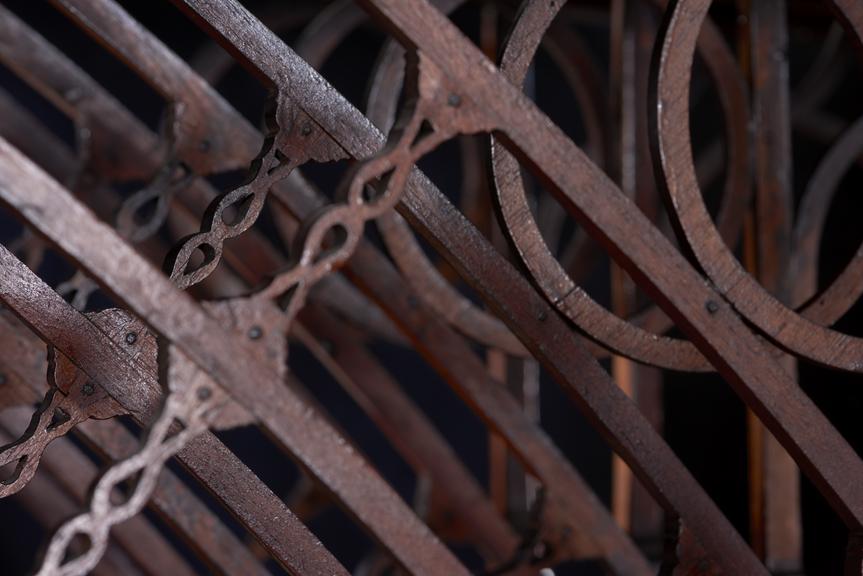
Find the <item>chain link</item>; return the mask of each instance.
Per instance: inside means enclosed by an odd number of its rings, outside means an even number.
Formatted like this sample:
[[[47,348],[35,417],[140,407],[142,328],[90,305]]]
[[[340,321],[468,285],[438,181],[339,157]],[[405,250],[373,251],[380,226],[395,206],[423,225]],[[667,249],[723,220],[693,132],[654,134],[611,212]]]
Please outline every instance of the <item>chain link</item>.
[[[408,86],[412,91],[386,146],[380,154],[360,164],[351,178],[345,203],[332,206],[317,214],[302,237],[303,248],[298,262],[245,302],[253,305],[256,300],[287,298],[284,324],[286,331],[301,307],[309,288],[353,255],[366,223],[393,208],[400,200],[414,162],[460,130],[478,130],[469,113],[459,109],[462,99],[448,89],[438,69],[415,52],[407,63],[416,83]],[[227,398],[222,390],[211,388],[202,372],[171,348],[168,382],[169,389],[162,412],[151,428],[147,441],[137,454],[111,467],[99,481],[92,497],[90,511],[65,523],[52,539],[38,576],[79,576],[94,568],[105,551],[111,527],[131,517],[143,508],[154,488],[162,465],[191,439],[214,423]],[[192,251],[208,245],[214,253],[220,254],[223,240],[247,230],[257,217],[268,189],[303,161],[313,158],[332,158],[331,139],[320,134],[301,151],[293,137],[298,134],[306,139],[313,136],[314,130],[305,114],[291,108],[279,97],[275,116],[285,131],[270,134],[254,167],[250,183],[219,198],[205,227],[207,231],[191,237],[181,246],[181,256],[174,261],[172,279],[178,287],[184,288],[204,278],[215,266],[217,258],[190,272],[185,271]],[[245,199],[252,200],[238,222],[228,225],[222,219],[223,211]],[[111,494],[124,482],[139,476],[130,498],[119,504],[111,503]],[[68,548],[76,535],[88,536],[91,545],[83,554],[73,559],[66,558]],[[379,195],[369,187],[376,180],[384,186]],[[281,156],[279,150],[293,150],[298,153],[292,157]],[[182,424],[182,430],[169,437],[175,422]],[[345,233],[333,240],[331,232],[340,229]],[[432,131],[423,134],[423,128],[429,125]]]

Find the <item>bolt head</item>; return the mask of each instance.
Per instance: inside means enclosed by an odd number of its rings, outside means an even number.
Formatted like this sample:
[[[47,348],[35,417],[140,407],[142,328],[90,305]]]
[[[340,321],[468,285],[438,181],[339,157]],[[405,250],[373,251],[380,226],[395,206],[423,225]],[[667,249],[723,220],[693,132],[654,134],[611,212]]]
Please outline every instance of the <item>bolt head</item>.
[[[248,332],[248,337],[253,340],[259,340],[263,335],[263,331],[261,327],[256,325],[251,327]]]
[[[137,341],[138,337],[137,333],[133,332],[128,332],[125,336],[125,341],[129,346],[134,345]]]
[[[532,552],[535,559],[542,559],[546,557],[548,553],[548,549],[547,545],[543,542],[539,542],[534,545]]]

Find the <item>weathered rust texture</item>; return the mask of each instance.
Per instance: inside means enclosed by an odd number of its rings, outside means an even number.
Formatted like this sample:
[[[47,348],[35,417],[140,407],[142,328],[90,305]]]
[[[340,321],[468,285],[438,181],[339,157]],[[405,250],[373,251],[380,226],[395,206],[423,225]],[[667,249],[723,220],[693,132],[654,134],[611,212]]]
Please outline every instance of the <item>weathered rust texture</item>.
[[[40,174],[37,168],[4,143],[2,156],[11,172],[3,182],[13,182],[26,174],[40,182],[44,202],[54,203],[58,193],[66,197],[67,204],[51,219],[46,206],[38,207],[35,187],[28,187],[29,192],[2,184],[3,201],[13,205],[49,238],[63,238],[63,250],[85,268],[106,275],[104,287],[140,315],[163,337],[167,338],[223,383],[234,382],[236,387],[226,386],[233,396],[251,412],[317,476],[323,478],[329,489],[341,497],[352,499],[351,509],[369,525],[403,563],[414,568],[425,565],[428,572],[459,573],[464,569],[438,542],[373,470],[354,452],[338,439],[338,435],[277,380],[270,370],[254,361],[255,354],[246,341],[228,333],[187,296],[176,291],[168,280],[121,241],[114,232],[96,220],[55,183]],[[86,249],[87,239],[94,233],[113,246],[98,255]],[[127,275],[132,268],[154,283],[148,292],[133,295],[142,279]],[[207,333],[211,342],[198,344],[188,341],[192,333]],[[91,348],[87,355],[104,366],[106,358]],[[85,342],[77,342],[73,356],[82,355]],[[35,302],[17,301],[12,307],[33,307]],[[256,382],[255,391],[240,387],[250,379]],[[15,290],[17,297],[35,296],[31,292]],[[377,507],[383,507],[392,515],[374,514]],[[379,493],[375,498],[368,498],[366,490]],[[368,482],[356,483],[357,478],[365,478]],[[81,243],[72,241],[76,234]],[[394,544],[404,540],[408,545]]]
[[[303,524],[335,502],[376,541],[355,571],[468,574],[451,547],[469,545],[481,554],[486,573],[528,574],[570,559],[593,559],[614,574],[757,574],[801,568],[799,467],[849,528],[845,572],[860,574],[863,524],[863,462],[797,383],[800,360],[854,373],[863,371],[861,339],[832,328],[863,293],[863,248],[826,287],[819,286],[820,246],[841,179],[863,156],[863,120],[847,125],[826,107],[848,65],[839,59],[841,32],[863,39],[863,6],[852,0],[835,0],[836,23],[800,85],[792,90],[788,75],[788,8],[782,0],[738,2],[740,55],[734,56],[723,29],[708,19],[711,0],[613,0],[606,10],[553,0],[482,2],[477,47],[446,16],[468,5],[461,0],[338,0],[326,6],[265,7],[257,18],[235,0],[169,0],[216,42],[185,61],[113,0],[52,0],[51,4],[164,98],[166,105],[158,134],[10,8],[0,7],[0,62],[73,122],[74,146],[59,141],[24,104],[0,89],[0,202],[26,229],[0,251],[0,430],[10,441],[34,405],[28,430],[0,449],[0,463],[13,471],[0,485],[0,497],[17,497],[43,525],[69,517],[45,548],[39,575],[193,573],[177,546],[187,546],[209,568],[223,574],[264,574],[267,555],[292,574],[345,574],[349,572]],[[749,409],[750,540],[747,544],[662,438],[661,370],[720,373]],[[376,338],[415,351],[488,427],[494,464],[489,495],[433,422],[373,353]],[[507,386],[507,366],[518,364],[551,376],[615,450],[611,512],[543,430],[534,399],[526,405]],[[300,342],[380,430],[416,475],[415,501],[409,506],[371,465],[347,430],[292,372],[287,343]],[[300,486],[284,502],[211,432],[240,426],[258,426],[304,473]],[[389,34],[370,75],[364,115],[316,71],[365,25]],[[537,107],[532,66],[541,51],[551,57],[580,109],[586,137],[580,148]],[[696,161],[689,121],[695,57],[700,56],[722,114],[723,139],[712,141]],[[214,88],[237,62],[271,91],[261,133]],[[460,209],[414,165],[452,139],[461,153]],[[794,209],[792,130],[798,130],[827,148]],[[165,464],[174,456],[255,539],[245,543]],[[309,165],[350,163],[338,190],[319,190],[302,173]],[[51,250],[76,266],[74,275],[52,288],[37,275]],[[605,27],[610,54],[598,60],[573,23]],[[586,289],[606,252],[610,259],[609,308]],[[245,183],[219,192],[204,177],[246,169]],[[64,435],[83,441],[110,466],[102,475]],[[149,503],[174,533],[168,538],[138,512]],[[120,307],[88,313],[91,298],[100,288]],[[519,487],[538,482],[534,502],[510,506]],[[116,418],[129,415],[148,431],[139,442]],[[364,235],[375,220],[388,254]],[[702,190],[722,189],[713,217]],[[276,34],[302,27],[292,50]],[[113,188],[131,181],[146,183],[125,197]],[[413,233],[418,233],[448,267],[437,264]],[[463,281],[483,302],[464,296],[453,280]],[[664,557],[642,544],[664,539]],[[608,85],[597,68],[606,59]]]

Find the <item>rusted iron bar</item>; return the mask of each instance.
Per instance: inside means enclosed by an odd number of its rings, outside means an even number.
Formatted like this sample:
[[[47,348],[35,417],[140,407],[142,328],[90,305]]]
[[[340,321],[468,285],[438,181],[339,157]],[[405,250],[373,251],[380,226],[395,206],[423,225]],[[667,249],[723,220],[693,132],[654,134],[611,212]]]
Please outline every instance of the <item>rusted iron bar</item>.
[[[443,17],[424,2],[412,2],[410,14],[407,6],[383,1],[373,3],[376,10],[461,82],[476,88],[477,97],[494,106],[488,110],[500,119],[497,123],[520,152],[544,171],[583,217],[587,217],[617,260],[640,282],[705,352],[793,455],[849,525],[856,528],[863,517],[857,485],[846,480],[863,472],[859,458],[805,395],[798,390],[719,295],[710,288],[656,230],[624,200],[602,173],[598,172],[566,138],[543,120],[542,115],[484,63],[481,55],[460,37]],[[664,148],[663,164],[667,184],[677,190],[682,174],[674,171],[681,164],[691,167],[691,162],[672,157],[665,138],[689,137],[680,124],[670,125],[667,118],[681,119],[668,104],[688,104],[676,94],[688,89],[688,68],[695,40],[691,27],[683,28],[671,10],[669,33],[686,37],[687,49],[662,52],[668,60],[660,68],[659,99],[663,104],[659,130],[660,147]],[[716,554],[718,544],[706,528],[688,524],[698,538]],[[438,23],[440,33],[433,35],[420,33],[419,21]],[[796,415],[807,414],[808,426],[796,425]],[[678,155],[689,152],[689,146],[673,146]],[[679,72],[671,84],[667,75],[669,68]],[[522,115],[507,114],[508,107],[516,107]],[[626,229],[621,227],[621,214],[627,214]],[[567,170],[575,162],[581,167],[578,171]],[[718,554],[722,563],[727,555]]]
[[[179,457],[192,471],[262,543],[287,570],[299,574],[316,570],[321,574],[339,573],[343,571],[335,560],[321,549],[320,544],[260,480],[212,435],[205,434],[190,445]],[[202,523],[191,523],[191,534],[197,534],[206,525],[206,535],[199,534],[194,538],[205,550],[209,539],[215,540],[215,549],[207,552],[215,559],[222,558],[226,566],[237,565],[237,573],[250,574],[256,572],[247,555],[233,549],[241,546],[231,534],[212,520],[201,504],[196,504],[194,498],[183,498],[182,486],[166,472],[162,479],[169,487],[157,489],[154,496],[156,504],[180,526],[188,525],[195,516],[207,520]],[[14,309],[18,315],[29,313],[23,320],[42,323],[43,335],[68,356],[74,351],[63,342],[100,342],[107,347],[101,353],[114,349],[113,341],[96,332],[86,319],[61,301],[49,309],[55,314],[45,314],[47,309],[42,309],[43,318],[36,317],[39,310]],[[130,375],[126,370],[141,370],[136,366],[125,368],[129,360],[123,352],[116,352],[116,356],[107,358],[107,362],[124,368],[107,369],[84,356],[75,356],[79,367],[87,374],[104,374],[93,380],[115,383],[112,388],[125,408],[145,421],[159,403],[144,398],[145,405],[136,412],[136,395],[123,387],[126,377],[138,382],[152,381],[153,375],[140,372]],[[32,358],[30,362],[16,363],[13,372],[27,366],[31,369],[21,375],[25,391],[44,380],[45,350],[33,342],[33,337],[22,337],[18,329],[18,338],[4,338],[3,352],[16,353],[16,348],[7,344],[16,343],[18,358]],[[91,427],[85,422],[81,427],[85,439],[94,443],[111,458],[119,458],[129,453],[134,441],[119,425]],[[171,512],[172,498],[181,498],[182,507]],[[258,516],[263,510],[270,521],[262,524]],[[4,327],[14,328],[14,324],[3,318]],[[304,549],[319,552],[309,555],[297,551]],[[4,356],[6,365],[13,363],[15,358]],[[29,401],[41,394],[41,390],[34,390]],[[292,534],[290,541],[284,539],[284,534]],[[223,558],[228,552],[230,560]]]
[[[207,558],[207,562],[225,574],[264,574],[263,568],[247,549],[170,471],[164,471],[154,495],[154,505],[170,522],[185,532],[185,537]],[[38,401],[44,390],[44,382],[47,366],[44,344],[5,310],[0,316],[0,366],[9,379],[6,383],[15,386],[11,376],[22,378],[17,388],[20,399],[4,406],[31,405]],[[95,449],[113,459],[119,459],[134,450],[136,442],[128,431],[118,424],[103,420],[97,424],[83,423],[77,427],[76,433]],[[77,477],[71,470],[66,473],[65,481],[74,482]],[[90,480],[96,475],[93,471],[84,475]],[[230,468],[230,460],[224,460],[223,465]],[[86,490],[88,480],[81,484],[82,490]],[[148,547],[140,546],[137,551],[147,551]],[[53,447],[48,457],[57,449]],[[80,496],[79,503],[85,499]]]
[[[86,170],[107,181],[125,181],[150,178],[165,161],[165,145],[112,96],[74,63],[5,8],[0,7],[0,30],[7,40],[0,45],[0,61],[18,72],[30,85],[89,131]],[[370,306],[337,275],[323,279],[314,295],[335,306],[340,312],[389,339],[398,342],[399,338],[374,306]],[[278,268],[281,262],[277,252],[252,229],[234,239],[235,249],[225,256],[240,274],[255,268],[270,270]],[[195,179],[182,195],[180,207],[187,206],[197,213],[203,212],[216,196],[216,192],[202,179]],[[27,155],[53,163],[47,165],[52,175],[71,177],[73,170],[57,167],[55,172],[49,168],[64,157],[64,153],[52,153],[56,146],[37,147],[30,128],[26,141],[28,149],[36,149],[37,154]],[[180,77],[190,76],[187,82],[201,84],[202,99],[215,98],[213,89],[200,83],[182,62],[171,60],[177,64],[169,72]],[[263,138],[250,135],[242,141],[250,144],[239,152],[238,162],[249,162]],[[236,113],[228,117],[218,117],[233,130],[258,133]],[[144,30],[139,30],[153,49],[163,53],[168,50]],[[213,171],[228,170],[233,164],[218,164]],[[225,105],[216,101],[204,108],[219,108]],[[17,115],[10,115],[20,122],[25,121]],[[3,130],[12,130],[13,126],[4,125]],[[181,149],[177,153],[185,162]]]
[[[751,3],[749,14],[755,124],[756,181],[757,275],[760,285],[786,303],[794,290],[788,276],[792,235],[794,194],[792,186],[791,117],[786,8],[784,0]],[[760,484],[751,488],[760,491],[760,498],[753,499],[753,541],[771,570],[798,571],[802,560],[799,499],[799,475],[796,465],[771,434],[764,431],[753,433],[753,442],[760,442],[755,452],[762,457],[755,464],[763,473]],[[788,374],[797,381],[797,366],[794,357],[786,356],[780,361]],[[761,423],[750,421],[752,427],[762,427]]]
[[[12,207],[42,233],[61,245],[64,252],[99,279],[105,289],[140,315],[162,336],[169,339],[194,361],[207,367],[206,371],[242,405],[258,418],[279,441],[289,448],[302,465],[325,484],[338,498],[347,500],[351,511],[384,543],[399,562],[420,573],[463,573],[464,569],[369,466],[344,444],[328,425],[312,413],[265,367],[256,362],[254,349],[239,337],[227,333],[189,297],[173,288],[167,279],[122,242],[113,231],[97,221],[56,184],[4,141],[0,146],[0,173],[10,170],[0,191],[3,202]],[[93,253],[86,247],[95,234],[112,247],[101,254]],[[72,357],[101,355],[81,344],[72,344]],[[6,184],[32,180],[40,183],[25,193]],[[242,385],[250,379],[257,383],[253,392]],[[192,341],[194,333],[208,335],[205,341]],[[100,368],[106,363],[105,357],[93,359]],[[133,295],[143,285],[149,285],[147,292]],[[140,401],[131,401],[137,412],[143,407]],[[129,384],[138,380],[127,371]],[[375,512],[383,507],[387,510],[386,516]],[[48,213],[63,214],[63,218],[54,218]],[[153,394],[136,386],[143,395]],[[22,302],[15,309],[29,304]]]
[[[462,338],[418,301],[418,297],[412,294],[389,262],[368,244],[361,243],[354,257],[346,264],[345,271],[372,299],[378,303],[405,332],[417,348],[437,370],[509,444],[528,469],[539,477],[549,492],[549,501],[557,504],[547,506],[548,537],[552,546],[561,546],[576,556],[595,556],[597,545],[587,540],[574,524],[590,523],[608,542],[618,541],[617,528],[609,523],[610,519],[574,469],[562,457],[547,436],[531,423],[517,403],[501,384],[489,375],[480,359],[465,344]],[[322,200],[307,194],[312,190],[306,189],[307,195],[296,193],[289,199],[295,212],[301,219],[319,207]]]
[[[852,73],[843,51],[863,38],[863,6],[847,0],[809,7],[745,0],[713,8],[711,0],[615,0],[603,11],[553,0],[469,4],[461,0],[336,0],[324,8],[311,2],[287,12],[266,5],[254,16],[236,0],[168,0],[216,41],[181,59],[159,25],[147,28],[115,0],[52,0],[51,5],[88,36],[165,100],[158,135],[79,65],[28,25],[31,7],[0,7],[0,64],[72,123],[71,139],[60,135],[38,97],[31,107],[14,80],[0,91],[0,209],[24,224],[0,251],[0,412],[0,433],[16,433],[23,407],[37,405],[25,433],[0,449],[0,498],[13,494],[44,526],[68,514],[45,549],[37,576],[79,576],[85,573],[192,573],[199,560],[217,574],[264,574],[267,553],[291,574],[376,574],[390,569],[421,574],[464,574],[479,561],[487,574],[530,574],[572,559],[596,561],[613,574],[663,574],[754,574],[802,568],[800,468],[849,530],[844,572],[859,574],[863,563],[863,461],[841,434],[847,422],[827,418],[805,392],[811,363],[845,372],[836,382],[862,372],[863,338],[840,331],[863,292],[863,246],[825,283],[837,259],[823,250],[836,236],[829,224],[846,201],[840,184],[863,157],[863,122],[832,105]],[[660,370],[719,373],[742,401],[749,435],[748,545],[677,456],[676,407],[662,439],[663,417],[636,389]],[[487,426],[493,465],[490,496],[430,419],[376,348],[377,338],[399,345],[385,354],[416,354]],[[535,408],[560,392],[540,385],[542,372],[564,391],[613,450],[612,514],[552,440]],[[298,342],[353,400],[416,474],[412,506],[406,503],[360,452],[370,445],[292,374]],[[283,502],[210,431],[256,425],[277,451],[298,463],[302,478]],[[366,79],[365,116],[318,73],[345,56],[340,49],[374,29],[387,33]],[[343,566],[305,526],[334,503],[375,541],[358,564]],[[229,70],[236,62],[270,91],[260,132],[219,91],[242,78]],[[256,540],[245,542],[165,466],[174,456]],[[575,105],[558,127],[544,112],[549,63]],[[825,149],[798,202],[792,184],[809,169],[792,157],[792,134]],[[801,40],[816,55],[795,91],[788,84],[788,45]],[[452,202],[415,164],[437,179],[436,162],[456,151],[460,173],[443,181]],[[531,368],[532,404],[524,407],[511,383],[517,365]],[[535,495],[502,485],[510,470],[537,485]],[[57,254],[78,270],[52,289]],[[86,444],[82,451],[111,464],[102,475],[67,439],[65,433]],[[664,554],[656,557],[657,513],[666,515]],[[246,167],[246,181],[221,192],[215,184]],[[147,431],[139,441],[115,418],[129,416]],[[149,500],[166,524],[136,517]],[[695,403],[686,408],[695,419],[713,408]],[[818,405],[832,393],[829,382],[818,389]],[[742,509],[728,509],[729,518],[745,525]],[[720,113],[702,125],[701,110]],[[795,26],[802,14],[819,25]],[[96,312],[106,295],[115,307]],[[279,37],[297,38],[293,51]]]
[[[102,12],[107,11],[108,11],[113,19],[122,22],[126,22],[126,17],[121,16],[121,11],[110,3],[102,3],[101,12],[97,11],[93,8],[89,8],[87,4],[76,7],[81,12],[73,12],[80,18],[86,17],[87,24],[90,30],[99,35],[100,38],[112,38],[111,45],[126,47],[130,50],[135,49],[127,44],[129,41],[115,31],[112,31],[108,25],[100,26],[99,23],[106,18]],[[190,75],[190,72],[184,68],[182,64],[175,61],[172,65],[174,71],[178,74]],[[146,36],[144,32],[136,29],[135,33],[137,37],[141,37]],[[208,89],[201,88],[200,94],[205,95],[209,94]],[[128,23],[124,25],[134,27],[134,23]],[[152,39],[148,38],[147,41],[154,45]],[[277,190],[276,192],[280,197],[282,194]],[[583,487],[578,492],[584,492]],[[226,120],[230,121],[230,117]]]
[[[64,518],[73,515],[78,508],[78,504],[70,497],[48,476],[38,476],[33,479],[29,490],[20,493],[17,497],[40,524],[47,528],[51,528]],[[127,574],[131,576],[145,576],[145,572],[128,557],[119,547],[112,543],[100,563],[93,571],[94,576],[110,576],[118,574]]]
[[[595,382],[608,382],[608,377],[574,341],[571,332],[523,280],[481,239],[439,193],[430,199],[427,195],[432,187],[417,174],[408,186],[404,200],[405,215],[423,230],[433,230],[429,238],[451,261],[520,337],[530,339],[532,345],[543,348],[533,350],[555,376],[574,375],[582,382],[566,382],[579,387],[593,403],[598,401]],[[218,25],[217,37],[234,46],[245,47],[244,55],[259,72],[278,79],[281,73],[275,62],[294,71],[293,80],[286,87],[298,87],[290,96],[302,104],[307,113],[325,125],[327,130],[353,155],[360,157],[368,156],[380,142],[380,135],[358,112],[336,94],[322,80],[299,82],[298,78],[317,78],[316,74],[240,7],[228,2],[206,3],[190,0],[184,3],[196,12],[206,30]],[[640,463],[629,462],[639,472],[652,467],[652,474],[642,474],[642,479],[654,488],[653,493],[666,507],[679,513],[685,519],[694,509],[705,510],[710,520],[692,528],[708,542],[725,541],[725,546],[708,546],[713,552],[730,562],[746,562],[748,548],[694,482],[629,401],[611,392],[606,392],[620,420],[604,423],[602,427],[612,424],[620,431],[610,442],[618,448],[633,433],[622,430],[638,428]],[[424,8],[421,12],[442,26],[449,27],[434,10]],[[656,483],[682,482],[688,488],[658,488]],[[646,438],[653,438],[650,457],[645,456]],[[495,287],[509,287],[505,302]],[[688,503],[675,506],[669,502],[687,497]],[[548,341],[549,330],[556,330],[561,336]],[[278,60],[264,59],[261,54],[279,54]],[[465,45],[461,38],[450,34],[448,40]],[[605,417],[612,412],[610,406],[599,410]],[[479,285],[478,274],[484,275],[485,285]],[[590,378],[591,393],[587,393],[586,378]],[[336,112],[338,104],[338,121],[330,120]],[[476,258],[471,262],[457,260],[467,257]],[[526,325],[530,327],[532,334],[526,336]],[[472,84],[464,78],[458,78],[467,85]],[[696,516],[692,518],[694,524],[700,523]]]
[[[317,357],[380,425],[396,445],[405,444],[404,453],[416,459],[414,466],[427,471],[433,483],[431,489],[442,492],[453,515],[466,525],[467,532],[494,561],[501,563],[513,555],[519,542],[514,532],[497,512],[476,482],[425,416],[401,391],[392,377],[363,347],[357,331],[343,325],[324,310],[308,309],[301,317],[317,336],[332,347],[332,354],[321,348],[312,349],[312,353]]]
[[[192,576],[194,573],[183,558],[170,545],[158,531],[142,517],[136,517],[118,527],[114,534],[116,540],[130,558],[148,572],[154,574],[176,574],[180,576]],[[43,467],[55,480],[62,490],[80,506],[86,502],[88,487],[95,478],[98,472],[95,466],[66,439],[60,438],[55,442],[51,452],[45,457]],[[23,429],[26,425],[30,415],[24,412],[17,411],[0,418],[0,425],[7,440],[12,437],[11,431]]]
[[[496,550],[497,560],[501,561],[511,553],[515,544],[514,535],[504,536],[506,532],[502,532],[501,519],[488,518],[484,529],[470,531],[470,537],[479,539],[481,543],[489,539],[493,542],[492,549]],[[447,476],[447,482],[438,484],[438,489],[449,494],[449,498],[459,501],[465,498],[475,500],[479,493],[475,490],[463,490],[462,482],[457,481],[451,476]],[[249,282],[255,284],[260,281],[264,274],[267,266],[262,264],[260,271],[252,272],[256,266],[256,262],[246,259],[238,269],[238,273],[245,273]],[[481,505],[471,511],[472,506],[454,505],[453,512],[456,516],[464,518],[464,522],[470,523],[482,516],[478,511],[484,511]],[[236,262],[242,260],[243,246],[232,248],[228,247],[225,254],[227,262],[233,265]],[[434,468],[446,462],[448,458],[443,458],[441,453],[437,453],[432,457],[427,457],[422,465]],[[397,438],[402,438],[406,432],[402,430],[393,436]],[[269,546],[273,546],[276,540],[270,539]],[[274,255],[269,258],[279,261],[278,256]],[[458,465],[454,464],[448,468],[451,470]],[[340,294],[344,297],[344,290],[339,290]],[[438,475],[437,479],[442,479],[443,475]],[[110,126],[110,117],[106,121]],[[45,152],[39,152],[39,157]],[[390,393],[398,391],[391,389]],[[247,568],[246,573],[250,573]]]

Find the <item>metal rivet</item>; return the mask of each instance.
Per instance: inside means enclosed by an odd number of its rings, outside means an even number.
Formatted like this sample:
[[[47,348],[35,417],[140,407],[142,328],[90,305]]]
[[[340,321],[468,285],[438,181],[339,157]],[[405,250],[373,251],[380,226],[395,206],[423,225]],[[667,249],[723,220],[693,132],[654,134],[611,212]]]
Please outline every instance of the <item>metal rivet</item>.
[[[77,88],[70,88],[64,95],[66,100],[71,103],[75,103],[80,99],[82,95],[81,91]]]
[[[542,322],[543,322],[548,318],[548,314],[546,310],[544,309],[537,314],[537,319]]]
[[[708,300],[705,305],[706,310],[711,314],[714,314],[719,311],[719,305],[716,301],[712,300]]]
[[[548,548],[544,542],[538,542],[533,548],[532,552],[535,559],[541,559],[545,558],[548,552]]]
[[[211,397],[212,393],[211,389],[207,387],[199,387],[196,392],[197,398],[201,401],[205,401]]]
[[[94,385],[92,383],[88,381],[83,385],[82,389],[82,393],[86,396],[88,396],[92,395],[95,389]]]
[[[312,133],[312,129],[311,125],[307,123],[308,124],[304,124],[301,130],[301,132],[303,136],[308,136]]]
[[[134,332],[130,332],[125,335],[125,342],[129,345],[134,345],[137,341],[138,335]]]
[[[254,326],[249,329],[248,333],[248,337],[253,340],[257,340],[261,338],[263,334],[263,330],[258,326]]]
[[[461,102],[461,99],[459,95],[455,93],[451,93],[448,97],[448,105],[452,107],[456,107],[460,106]]]

